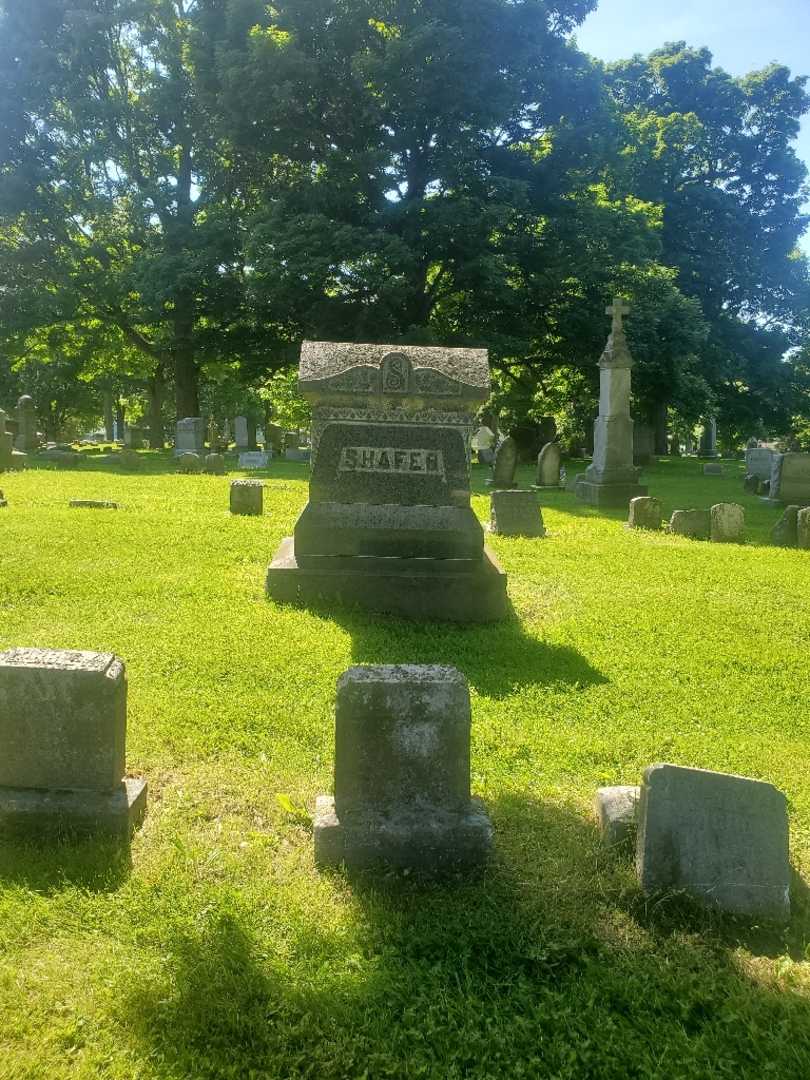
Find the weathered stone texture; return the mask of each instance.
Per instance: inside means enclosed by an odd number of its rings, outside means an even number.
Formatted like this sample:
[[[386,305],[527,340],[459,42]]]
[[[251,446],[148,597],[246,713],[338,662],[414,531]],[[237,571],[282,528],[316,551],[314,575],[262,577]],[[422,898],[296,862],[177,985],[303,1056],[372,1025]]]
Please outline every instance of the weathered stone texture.
[[[797,547],[803,550],[810,550],[810,505],[800,510],[797,516]]]
[[[787,802],[785,796],[769,783],[737,776],[659,763],[645,770],[641,790],[636,860],[640,883],[645,891],[683,890],[708,907],[743,916],[785,919],[789,916],[789,889],[790,879]]]
[[[560,485],[561,455],[561,448],[558,442],[549,442],[543,446],[538,456],[537,463],[536,486],[540,488],[553,488],[558,489]]]
[[[738,504],[730,503],[719,503],[712,506],[710,512],[711,517],[710,538],[713,542],[736,543],[744,543],[745,535],[745,517],[743,507]]]
[[[263,515],[263,482],[255,480],[243,480],[231,480],[230,489],[230,510],[232,514],[251,515]]]
[[[662,509],[660,500],[656,498],[647,496],[638,496],[630,500],[628,523],[629,527],[656,531],[660,529],[662,520]]]
[[[491,493],[491,517],[490,528],[493,533],[503,536],[512,536],[541,537],[545,535],[542,513],[537,501],[537,496],[531,491],[517,491],[502,490]]]
[[[177,469],[178,473],[187,474],[201,474],[203,469],[203,461],[198,453],[184,452],[177,457]]]
[[[597,789],[595,804],[597,813],[600,833],[605,844],[611,846],[628,843],[636,837],[640,786],[614,786]]]
[[[774,545],[785,547],[796,547],[798,540],[798,518],[800,507],[795,505],[786,507],[781,517],[771,531],[771,540]]]
[[[711,525],[711,515],[709,510],[693,509],[687,510],[677,510],[673,512],[669,525],[669,530],[672,534],[700,540],[709,540]]]

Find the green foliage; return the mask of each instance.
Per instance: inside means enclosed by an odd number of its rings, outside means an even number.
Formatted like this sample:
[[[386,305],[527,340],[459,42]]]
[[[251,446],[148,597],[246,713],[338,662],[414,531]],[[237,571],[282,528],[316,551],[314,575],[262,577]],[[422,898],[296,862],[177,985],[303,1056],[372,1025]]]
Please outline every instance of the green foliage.
[[[490,627],[429,626],[348,612],[322,614],[269,603],[262,592],[267,561],[306,501],[306,467],[274,464],[262,518],[233,518],[228,511],[228,477],[176,476],[170,457],[144,452],[144,471],[132,477],[87,460],[79,471],[37,470],[3,476],[0,649],[16,645],[112,650],[127,662],[129,707],[127,768],[150,781],[149,814],[128,858],[100,845],[0,845],[0,1074],[12,1078],[148,1080],[267,1078],[425,1077],[455,1080],[524,1077],[661,1079],[662,1068],[684,1080],[810,1075],[810,916],[804,883],[810,873],[810,729],[804,696],[810,633],[809,553],[769,547],[768,531],[780,513],[741,491],[742,464],[730,464],[724,477],[703,477],[699,461],[664,462],[644,475],[666,510],[730,499],[745,505],[751,542],[738,548],[625,530],[619,513],[602,516],[563,492],[544,496],[545,540],[490,538],[507,573],[516,618]],[[311,832],[300,810],[333,786],[335,680],[352,663],[440,662],[458,665],[472,687],[472,784],[495,820],[495,859],[481,878],[430,886],[396,876],[359,880],[314,869]],[[794,916],[785,932],[723,921],[668,897],[649,904],[638,892],[630,853],[605,852],[599,846],[591,803],[597,785],[637,782],[643,767],[660,759],[769,779],[787,793],[790,802]],[[81,514],[66,507],[72,497],[113,498],[123,506],[114,516]],[[486,520],[485,469],[476,468],[474,508]]]
[[[311,421],[311,406],[301,394],[298,388],[298,377],[297,368],[277,372],[265,382],[259,391],[259,395],[269,408],[271,417],[274,423],[288,430],[295,430],[307,428]]]

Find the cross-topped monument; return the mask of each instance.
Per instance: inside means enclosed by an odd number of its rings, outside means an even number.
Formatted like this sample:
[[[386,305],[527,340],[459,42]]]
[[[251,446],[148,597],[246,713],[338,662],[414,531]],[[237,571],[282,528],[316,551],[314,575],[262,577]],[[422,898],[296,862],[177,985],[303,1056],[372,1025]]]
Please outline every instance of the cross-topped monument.
[[[647,494],[647,489],[638,484],[639,471],[633,464],[633,421],[630,415],[631,373],[633,362],[623,330],[622,318],[630,313],[630,306],[617,296],[604,313],[612,317],[612,331],[599,362],[600,370],[600,399],[599,414],[594,427],[594,453],[592,463],[578,481],[575,489],[578,498],[593,505],[616,506],[627,505],[632,498]]]
[[[625,303],[621,297],[616,297],[611,305],[606,308],[605,313],[607,315],[612,316],[612,334],[623,333],[622,318],[630,313],[631,309],[629,305]]]

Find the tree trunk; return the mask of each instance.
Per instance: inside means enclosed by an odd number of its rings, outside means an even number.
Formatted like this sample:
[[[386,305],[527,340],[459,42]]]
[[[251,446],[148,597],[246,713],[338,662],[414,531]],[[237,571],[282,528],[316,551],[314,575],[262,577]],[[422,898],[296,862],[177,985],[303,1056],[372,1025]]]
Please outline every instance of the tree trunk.
[[[192,339],[194,320],[193,297],[187,295],[177,298],[174,319],[174,345],[173,350],[175,378],[177,420],[200,416],[199,395],[199,378]]]
[[[103,407],[105,435],[106,440],[109,444],[113,441],[114,435],[113,397],[112,390],[106,389],[103,392]]]
[[[654,452],[656,456],[666,456],[669,452],[668,423],[668,408],[667,403],[663,402],[657,404],[654,409],[652,420],[654,429]]]
[[[247,437],[248,451],[254,451],[257,449],[257,423],[253,417],[248,416],[246,419]]]
[[[152,449],[163,450],[165,443],[165,432],[162,414],[162,406],[165,389],[162,373],[159,369],[147,382],[149,441]]]

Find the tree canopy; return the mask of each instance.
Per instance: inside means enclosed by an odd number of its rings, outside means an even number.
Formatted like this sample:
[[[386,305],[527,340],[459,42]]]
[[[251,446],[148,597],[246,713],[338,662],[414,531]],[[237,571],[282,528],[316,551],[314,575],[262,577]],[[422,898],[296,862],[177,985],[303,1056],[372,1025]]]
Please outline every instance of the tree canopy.
[[[577,50],[574,32],[596,0],[339,0],[54,0],[0,1],[0,363],[21,371],[48,362],[88,385],[142,385],[154,431],[160,431],[169,387],[177,417],[242,401],[245,411],[261,405],[260,387],[293,363],[302,338],[483,345],[491,351],[497,405],[517,421],[555,412],[573,430],[588,426],[606,328],[604,305],[615,292],[631,299],[636,408],[652,420],[671,410],[687,423],[715,411],[730,442],[759,427],[795,430],[808,405],[808,372],[802,358],[810,335],[810,275],[796,245],[805,225],[806,171],[791,147],[809,100],[804,81],[777,64],[738,79],[713,66],[710,52],[676,43],[607,67]]]

